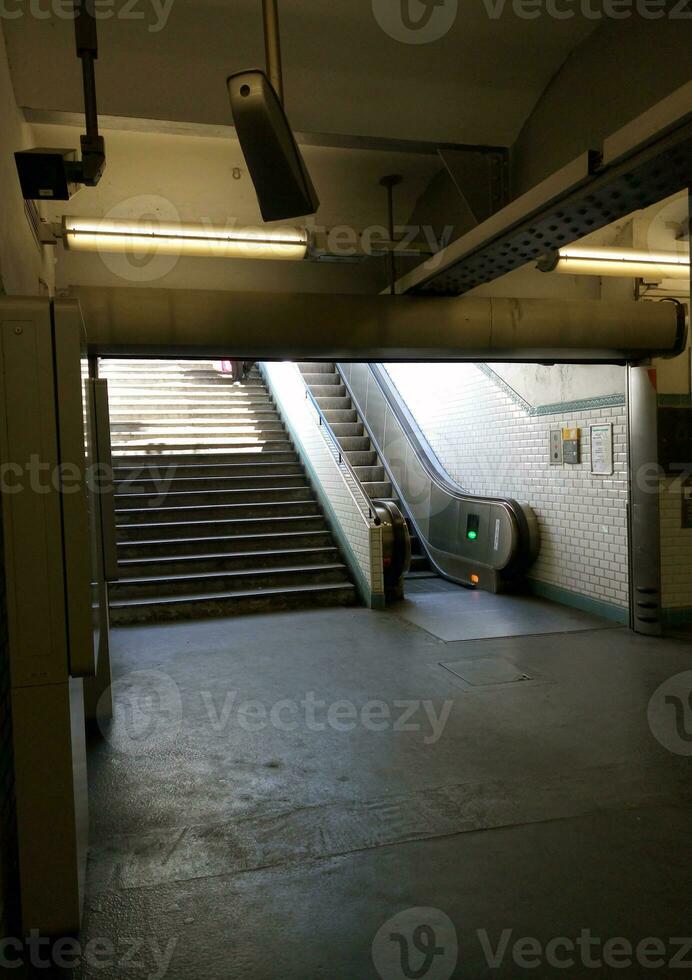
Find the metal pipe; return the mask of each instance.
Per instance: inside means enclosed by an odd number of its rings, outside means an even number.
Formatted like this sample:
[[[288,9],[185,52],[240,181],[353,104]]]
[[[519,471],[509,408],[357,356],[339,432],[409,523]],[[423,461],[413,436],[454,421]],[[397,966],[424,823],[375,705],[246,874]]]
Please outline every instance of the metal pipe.
[[[283,105],[284,97],[278,6],[278,0],[262,0],[263,14],[265,50],[267,74],[279,100]]]
[[[388,228],[390,241],[394,241],[395,235],[394,210],[393,199],[393,188],[399,184],[403,179],[401,175],[387,175],[380,180],[380,185],[386,188],[387,192],[388,220]],[[396,260],[394,252],[390,251],[386,256],[387,270],[390,295],[396,295]]]
[[[97,140],[99,136],[95,78],[94,56],[90,54],[81,55],[85,113],[86,137],[91,141]]]
[[[459,298],[341,294],[185,290],[126,287],[74,287],[74,294],[82,304],[90,347],[100,353],[151,352],[167,348],[170,353],[204,352],[262,360],[272,359],[354,361],[426,360],[626,363],[651,355],[674,356],[684,349],[686,331],[684,310],[671,303],[586,301],[541,299]]]

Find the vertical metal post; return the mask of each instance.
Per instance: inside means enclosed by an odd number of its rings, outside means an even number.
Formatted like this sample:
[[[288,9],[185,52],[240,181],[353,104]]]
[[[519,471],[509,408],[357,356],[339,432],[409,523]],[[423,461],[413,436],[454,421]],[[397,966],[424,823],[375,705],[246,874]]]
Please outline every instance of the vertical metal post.
[[[265,48],[267,75],[282,105],[284,100],[280,35],[278,7],[278,0],[263,0],[263,13]]]
[[[396,295],[396,262],[394,252],[395,223],[394,221],[393,188],[402,182],[402,175],[393,174],[383,177],[380,181],[380,185],[387,189],[388,212],[388,229],[391,246],[391,250],[387,252],[386,260],[389,286],[391,295]]]
[[[628,366],[627,377],[628,440],[629,456],[629,506],[628,510],[630,625],[635,632],[651,635],[661,635],[661,579],[657,399],[655,372],[645,366]]]
[[[96,98],[94,62],[98,57],[98,47],[97,30],[94,9],[94,0],[74,0],[76,53],[82,62],[83,85],[85,108],[86,132],[89,141],[99,140],[98,119]]]
[[[119,578],[113,478],[113,468],[111,452],[110,419],[108,395],[108,382],[104,379],[93,379],[92,384],[96,430],[96,441],[99,470],[105,477],[105,483],[100,487],[101,525],[105,577],[107,582],[115,581]]]

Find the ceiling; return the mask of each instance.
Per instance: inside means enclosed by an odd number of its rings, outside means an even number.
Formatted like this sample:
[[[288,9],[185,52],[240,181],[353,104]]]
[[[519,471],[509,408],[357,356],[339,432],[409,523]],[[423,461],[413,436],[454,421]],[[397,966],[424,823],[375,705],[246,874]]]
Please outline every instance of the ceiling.
[[[375,9],[398,11],[402,0],[352,0],[328,3],[323,0],[282,0],[280,7],[287,106],[295,129],[313,133],[342,133],[440,141],[508,144],[513,141],[541,92],[569,54],[599,23],[577,14],[573,19],[521,19],[504,0],[460,1],[455,22],[442,38],[427,44],[407,44],[393,38],[376,22]],[[109,115],[217,124],[230,122],[225,80],[230,73],[262,65],[264,59],[260,0],[132,0],[128,7],[142,19],[113,18],[101,21],[98,78],[100,111]],[[20,107],[81,111],[80,78],[70,20],[54,18],[23,18],[4,22],[15,94]],[[164,5],[169,7],[168,20],[153,12]],[[497,7],[504,11],[496,20],[487,13]],[[417,0],[409,0],[413,10],[423,7]],[[458,0],[445,0],[453,10]]]
[[[446,1],[447,10],[458,11],[447,34],[426,44],[405,43],[393,36],[401,0],[355,0],[327,3],[322,0],[284,0],[280,3],[287,110],[295,130],[310,135],[302,149],[322,203],[314,220],[318,227],[345,226],[359,230],[386,222],[385,197],[378,180],[386,173],[401,173],[405,181],[396,193],[396,216],[405,223],[423,191],[443,167],[434,149],[439,142],[509,145],[514,141],[542,91],[570,53],[599,25],[591,18],[522,20],[503,0]],[[260,0],[130,0],[133,19],[115,16],[99,23],[98,102],[107,149],[107,167],[98,189],[83,188],[70,202],[45,212],[50,221],[65,215],[141,217],[148,214],[221,224],[260,224],[257,203],[231,123],[225,80],[230,72],[264,64]],[[70,21],[53,16],[45,19],[25,17],[3,23],[16,101],[32,125],[35,145],[78,147],[83,107],[80,73]],[[186,259],[165,270],[152,284],[176,288],[291,289],[374,292],[384,287],[383,262],[377,259],[357,266]],[[147,271],[98,255],[66,253],[58,248],[57,286],[146,284]],[[402,153],[396,145],[377,149],[346,149],[340,136],[429,142]],[[425,9],[417,0],[409,0],[413,15]],[[115,11],[127,9],[116,0]]]

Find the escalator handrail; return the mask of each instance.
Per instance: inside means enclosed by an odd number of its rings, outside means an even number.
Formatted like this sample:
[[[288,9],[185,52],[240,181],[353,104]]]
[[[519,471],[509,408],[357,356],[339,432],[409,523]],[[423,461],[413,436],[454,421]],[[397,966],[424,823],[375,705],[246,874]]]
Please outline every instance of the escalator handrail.
[[[370,362],[368,366],[390,409],[399,423],[409,444],[427,475],[437,487],[455,499],[471,499],[480,503],[501,506],[509,513],[517,528],[520,546],[517,550],[520,558],[519,567],[523,567],[522,556],[530,561],[535,557],[532,537],[524,508],[513,498],[488,496],[470,493],[453,480],[440,463],[391,378],[381,364]],[[337,364],[337,368],[347,388],[355,406],[359,408],[357,400],[341,365]],[[373,443],[377,444],[363,412],[359,412]],[[412,516],[408,514],[424,547],[425,540]],[[510,561],[508,568],[514,569],[514,562]]]

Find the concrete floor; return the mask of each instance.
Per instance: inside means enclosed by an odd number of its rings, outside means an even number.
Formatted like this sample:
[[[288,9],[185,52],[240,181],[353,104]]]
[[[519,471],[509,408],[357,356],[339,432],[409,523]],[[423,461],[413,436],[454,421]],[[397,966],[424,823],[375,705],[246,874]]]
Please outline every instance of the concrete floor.
[[[648,964],[681,955],[670,939],[690,935],[690,868],[692,864],[690,757],[668,750],[654,738],[647,719],[648,700],[665,679],[692,668],[691,646],[683,639],[649,640],[592,619],[576,632],[573,611],[567,611],[560,631],[560,607],[544,605],[555,632],[508,638],[445,642],[393,610],[383,613],[357,608],[291,613],[113,630],[112,639],[118,724],[90,752],[92,836],[84,943],[106,940],[105,954],[95,946],[79,974],[85,978],[167,977],[171,980],[372,980],[532,977],[633,977],[669,974]],[[661,943],[633,957],[632,966],[618,967],[628,956],[602,943],[620,938],[635,945],[649,936]],[[602,942],[584,953],[549,948],[549,940],[577,939],[584,929]],[[456,589],[447,593],[450,617],[471,594]],[[502,940],[507,948],[495,967],[487,959]],[[670,727],[673,749],[686,749]],[[513,945],[527,936],[533,940],[525,949]],[[556,965],[572,955],[574,968]]]

